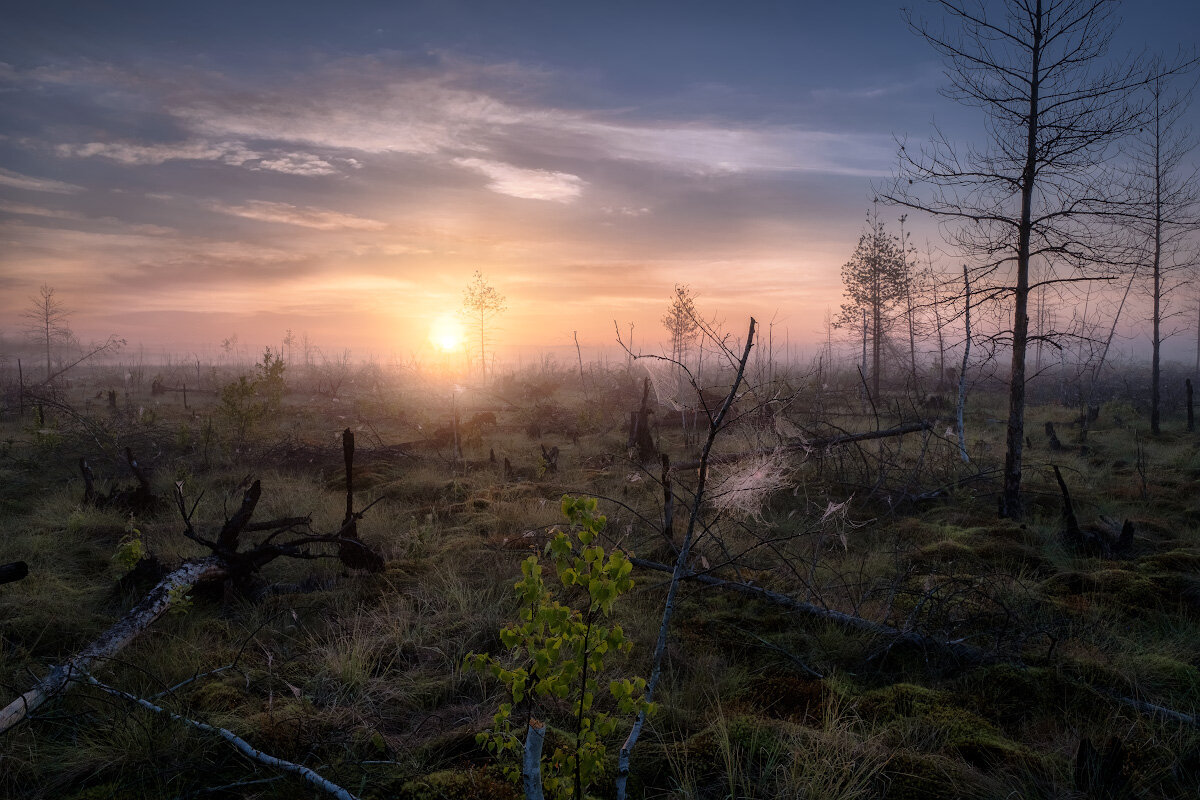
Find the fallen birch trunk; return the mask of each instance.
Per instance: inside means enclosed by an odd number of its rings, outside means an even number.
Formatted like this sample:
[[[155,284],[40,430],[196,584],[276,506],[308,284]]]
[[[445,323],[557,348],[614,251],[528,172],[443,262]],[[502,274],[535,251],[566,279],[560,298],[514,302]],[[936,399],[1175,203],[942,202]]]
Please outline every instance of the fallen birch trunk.
[[[1133,698],[1110,694],[1114,699],[1121,703],[1148,715],[1160,717],[1194,727],[1200,727],[1200,718],[1193,714],[1189,714]]]
[[[4,733],[23,720],[47,700],[66,690],[71,682],[86,675],[94,663],[113,657],[168,610],[179,590],[203,581],[223,577],[228,573],[225,562],[217,556],[210,556],[187,562],[164,578],[135,606],[84,650],[63,664],[54,667],[44,679],[0,711],[0,734]]]
[[[710,455],[706,461],[709,466],[737,461],[746,458],[769,455],[779,451],[803,451],[818,450],[851,443],[899,436],[931,429],[931,423],[924,421],[912,423],[908,423],[890,428],[854,434],[848,434],[790,442],[779,448],[765,448],[742,452]],[[702,465],[700,459],[676,464],[673,468],[678,471],[697,469]]]
[[[280,556],[309,559],[323,557],[308,550],[311,545],[337,545],[342,562],[349,567],[383,568],[383,558],[357,537],[356,522],[374,503],[357,512],[353,511],[352,474],[353,433],[347,428],[343,436],[348,491],[346,520],[338,531],[327,534],[297,533],[296,528],[309,526],[309,517],[288,517],[260,523],[250,523],[261,496],[261,483],[256,480],[245,490],[238,510],[224,524],[214,540],[197,533],[191,522],[199,500],[187,511],[180,483],[176,492],[176,502],[185,526],[184,535],[209,549],[213,555],[186,562],[159,582],[143,599],[103,634],[80,653],[62,665],[54,667],[44,679],[0,711],[0,735],[8,731],[53,696],[69,689],[71,681],[88,673],[92,664],[112,657],[132,641],[166,611],[185,587],[215,579],[242,579]],[[271,531],[262,541],[246,550],[239,551],[239,538],[243,532]],[[275,539],[286,535],[293,537],[282,542]],[[132,467],[137,468],[127,448]]]
[[[704,574],[690,572],[681,576],[685,579],[764,600],[776,605],[836,624],[842,627],[891,639],[893,644],[905,642],[945,652],[964,664],[981,664],[992,660],[988,655],[978,648],[959,642],[939,640],[913,631],[907,631],[860,617],[797,600],[786,595],[763,588],[735,581],[731,581]],[[672,566],[631,556],[630,560],[635,566],[670,573],[674,571]]]
[[[214,726],[169,711],[149,701],[102,683],[90,675],[85,674],[76,680],[84,680],[99,689],[111,695],[125,699],[149,710],[165,715],[203,731],[216,734],[227,740],[248,757],[267,766],[277,768],[296,775],[320,789],[341,800],[359,800],[355,795],[305,766],[270,755],[254,747],[248,742],[227,729]]]

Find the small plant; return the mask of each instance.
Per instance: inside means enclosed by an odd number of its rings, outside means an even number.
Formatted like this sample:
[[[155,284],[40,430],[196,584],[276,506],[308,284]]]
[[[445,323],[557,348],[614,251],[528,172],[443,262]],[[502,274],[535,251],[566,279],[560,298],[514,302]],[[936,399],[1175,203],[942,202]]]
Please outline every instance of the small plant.
[[[505,685],[510,697],[495,715],[493,728],[479,735],[479,741],[506,763],[505,774],[514,781],[520,778],[521,733],[534,722],[537,701],[552,698],[569,701],[573,728],[541,765],[542,785],[552,798],[586,798],[586,789],[603,775],[606,751],[604,739],[613,733],[617,723],[611,714],[596,709],[594,703],[599,687],[597,678],[609,653],[626,652],[632,647],[619,624],[606,624],[616,600],[633,587],[632,564],[621,550],[607,551],[595,542],[605,525],[606,517],[596,514],[596,499],[563,497],[562,512],[578,530],[574,537],[560,530],[544,548],[565,591],[579,591],[585,605],[575,609],[557,600],[543,578],[543,565],[536,554],[522,562],[522,579],[514,585],[522,607],[519,621],[500,630],[501,642],[518,657],[518,667],[485,654],[468,654],[466,666],[489,671]],[[653,709],[643,699],[646,681],[639,677],[611,681],[608,688],[619,713],[632,716]]]
[[[238,441],[244,441],[250,430],[259,422],[279,412],[285,387],[284,380],[285,364],[279,356],[267,347],[261,361],[255,365],[255,372],[252,376],[242,375],[236,380],[222,387],[220,394],[220,406],[222,413],[230,419],[236,429]]]
[[[192,590],[193,586],[189,583],[175,586],[170,589],[168,593],[168,613],[174,615],[183,615],[189,612],[192,607],[192,595],[188,593]]]
[[[117,549],[112,558],[114,565],[124,574],[132,570],[147,554],[141,531],[136,526],[135,519],[131,515],[125,527],[124,535],[117,545]]]

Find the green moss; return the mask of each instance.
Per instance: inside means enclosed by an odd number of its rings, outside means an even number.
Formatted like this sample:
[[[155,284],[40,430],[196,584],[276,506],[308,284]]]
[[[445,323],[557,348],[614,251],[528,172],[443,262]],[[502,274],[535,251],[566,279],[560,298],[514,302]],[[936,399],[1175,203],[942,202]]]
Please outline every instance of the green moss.
[[[516,787],[496,774],[492,769],[470,767],[462,770],[446,770],[432,773],[418,779],[407,782],[401,788],[394,800],[501,800],[516,799],[520,797]]]
[[[71,794],[64,796],[63,800],[110,800],[123,795],[128,788],[117,782],[108,782],[78,790]]]
[[[997,727],[975,714],[954,704],[952,695],[909,684],[895,684],[889,687],[866,693],[859,702],[862,713],[876,722],[898,743],[909,741],[918,743],[927,750],[960,757],[972,765],[987,768],[999,763],[1014,763],[1023,761],[1030,755],[1026,749],[1005,737]]]
[[[755,676],[736,696],[734,700],[746,704],[772,718],[798,722],[812,722],[821,718],[828,691],[821,680],[785,675]]]
[[[998,664],[975,669],[961,678],[956,693],[976,711],[1007,729],[1013,729],[1031,720],[1058,718],[1072,693],[1069,683],[1055,670],[1044,668],[1024,668],[1009,664]]]
[[[1137,565],[1139,570],[1150,573],[1157,572],[1200,572],[1200,552],[1192,548],[1178,548],[1169,551],[1148,556],[1138,560]]]
[[[884,785],[882,796],[885,800],[958,800],[971,796],[974,782],[969,774],[962,767],[946,757],[915,753],[910,751],[899,751],[893,755],[883,773],[882,778]]]
[[[1073,596],[1083,596],[1090,602],[1135,618],[1149,618],[1166,611],[1180,611],[1188,613],[1200,607],[1200,582],[1192,576],[1176,572],[1151,572],[1132,568],[1108,568],[1089,573],[1067,572],[1053,576],[1042,583],[1041,588],[1048,596],[1066,598]]]
[[[736,714],[728,716],[721,716],[700,732],[690,737],[668,757],[671,762],[688,764],[697,776],[711,778],[720,774],[722,768],[736,767],[753,769],[765,762],[775,762],[781,754],[787,752],[801,729],[792,723],[745,714]]]
[[[206,712],[219,712],[228,711],[236,707],[245,701],[246,696],[240,685],[223,681],[212,681],[196,688],[189,695],[189,704],[193,707]]]
[[[1200,692],[1200,670],[1193,666],[1164,655],[1154,654],[1145,654],[1124,659],[1123,666],[1133,673],[1134,680],[1137,684],[1155,694],[1168,693],[1177,694],[1183,697],[1196,697]]]
[[[912,558],[913,563],[923,564],[960,562],[967,564],[973,564],[979,561],[978,557],[974,549],[960,542],[952,540],[942,540],[922,547]]]

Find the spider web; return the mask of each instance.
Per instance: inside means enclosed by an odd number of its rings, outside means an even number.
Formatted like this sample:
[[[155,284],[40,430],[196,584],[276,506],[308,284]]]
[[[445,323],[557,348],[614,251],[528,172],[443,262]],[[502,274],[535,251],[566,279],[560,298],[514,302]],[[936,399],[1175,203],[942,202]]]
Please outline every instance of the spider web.
[[[649,376],[658,403],[678,411],[695,406],[695,393],[686,376],[676,364],[668,360],[650,357],[643,357],[638,360]]]

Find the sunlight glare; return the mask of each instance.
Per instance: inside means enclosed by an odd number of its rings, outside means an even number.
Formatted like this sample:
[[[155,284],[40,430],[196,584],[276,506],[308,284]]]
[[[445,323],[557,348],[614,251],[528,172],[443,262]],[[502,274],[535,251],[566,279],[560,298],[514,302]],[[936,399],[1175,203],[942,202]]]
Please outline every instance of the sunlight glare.
[[[438,350],[448,353],[460,350],[464,341],[464,332],[461,322],[452,315],[444,314],[433,321],[430,329],[429,340]]]

